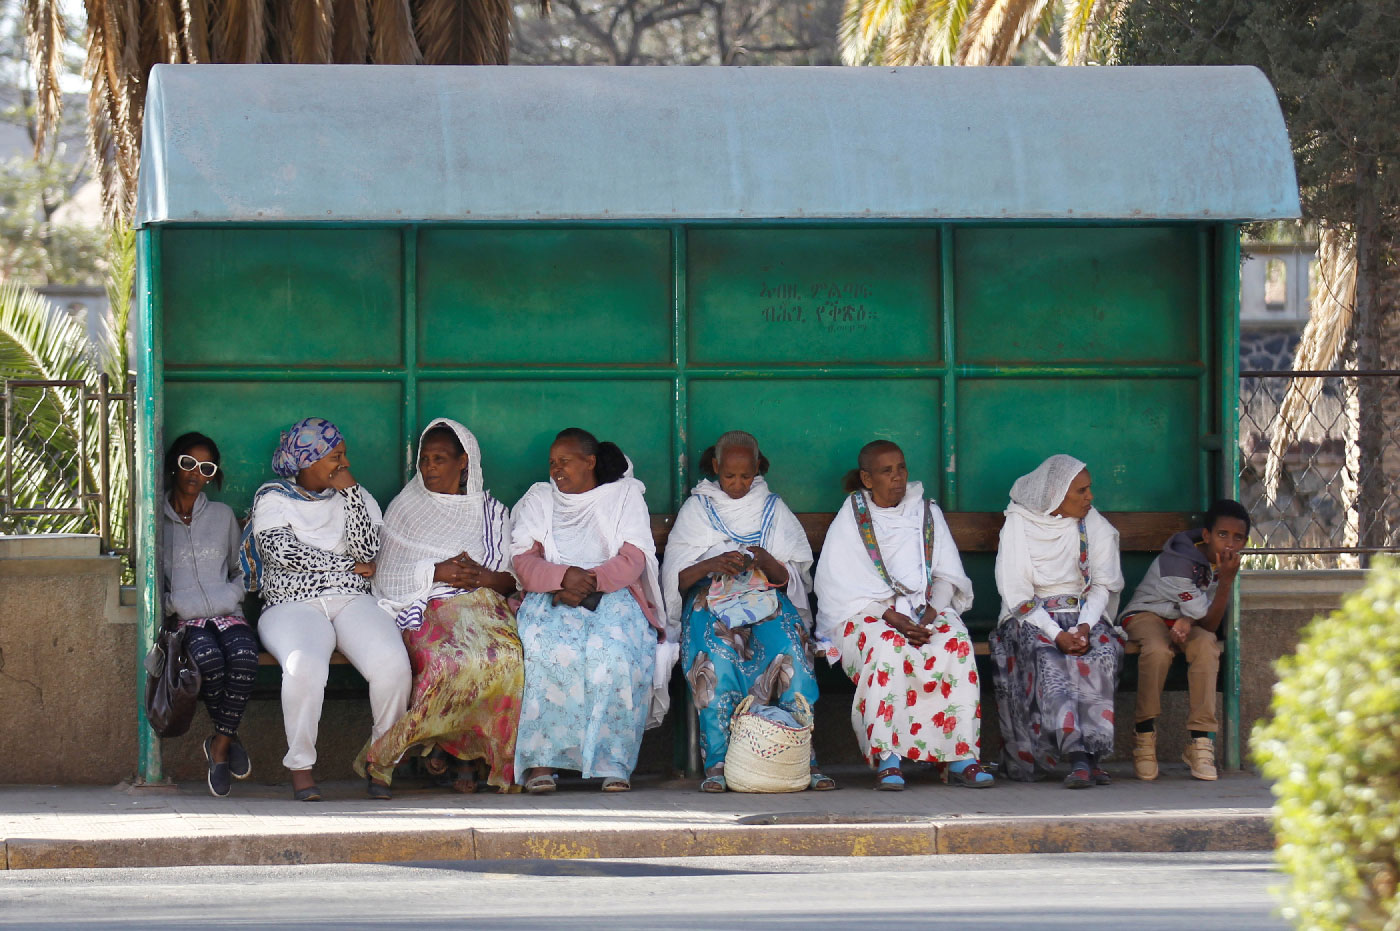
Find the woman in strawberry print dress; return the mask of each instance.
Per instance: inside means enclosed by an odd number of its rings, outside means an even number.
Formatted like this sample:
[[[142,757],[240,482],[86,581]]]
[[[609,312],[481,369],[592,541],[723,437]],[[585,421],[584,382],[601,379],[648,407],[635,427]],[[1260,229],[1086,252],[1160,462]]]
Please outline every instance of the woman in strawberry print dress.
[[[980,741],[980,688],[971,643],[960,615],[972,605],[972,588],[940,508],[924,497],[922,483],[910,482],[903,452],[891,441],[875,441],[861,449],[858,468],[846,477],[850,495],[829,528],[814,581],[818,600],[817,635],[829,658],[837,658],[856,685],[851,717],[863,755],[877,771],[877,789],[898,790],[904,787],[900,759],[938,763],[946,782],[976,788],[991,786],[994,778],[976,762]]]
[[[1123,632],[1113,624],[1122,587],[1117,530],[1094,508],[1090,473],[1083,462],[1064,454],[1053,456],[1014,483],[999,540],[995,574],[1001,600],[1000,619],[988,645],[996,666],[995,687],[1003,742],[1003,772],[1019,781],[1039,781],[1062,760],[1071,766],[1064,786],[1075,789],[1110,784],[1111,778],[1098,763],[1115,745],[1113,701],[1123,654]]]

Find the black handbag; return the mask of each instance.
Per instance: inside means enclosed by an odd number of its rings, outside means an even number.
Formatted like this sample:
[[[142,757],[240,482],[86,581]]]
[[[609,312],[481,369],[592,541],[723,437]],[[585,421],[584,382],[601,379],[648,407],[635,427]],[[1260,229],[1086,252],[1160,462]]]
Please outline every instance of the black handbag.
[[[185,629],[175,630],[164,629],[160,632],[145,659],[147,678],[145,696],[146,715],[152,729],[161,738],[179,737],[188,731],[196,710],[201,684],[201,675],[186,646]]]

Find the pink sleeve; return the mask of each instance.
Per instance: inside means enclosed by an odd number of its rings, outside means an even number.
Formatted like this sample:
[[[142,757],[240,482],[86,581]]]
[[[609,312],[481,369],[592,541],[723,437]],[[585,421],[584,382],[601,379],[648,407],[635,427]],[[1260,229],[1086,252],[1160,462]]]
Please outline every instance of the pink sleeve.
[[[561,588],[567,567],[549,562],[542,556],[542,545],[536,542],[531,549],[513,558],[514,569],[524,591],[531,592],[554,592]]]
[[[637,547],[629,543],[624,543],[617,555],[595,568],[598,589],[606,594],[627,588],[640,580],[646,568],[645,555]]]

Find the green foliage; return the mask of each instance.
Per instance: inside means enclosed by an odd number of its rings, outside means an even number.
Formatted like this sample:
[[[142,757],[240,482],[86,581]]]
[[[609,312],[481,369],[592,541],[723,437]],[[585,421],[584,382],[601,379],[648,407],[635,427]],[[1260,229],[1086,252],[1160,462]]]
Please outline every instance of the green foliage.
[[[1277,858],[1292,878],[1286,913],[1299,927],[1313,929],[1400,929],[1400,900],[1395,889],[1400,872],[1400,566],[1384,561],[1371,571],[1368,585],[1329,617],[1315,619],[1305,632],[1296,654],[1280,660],[1273,700],[1273,718],[1254,729],[1254,756],[1264,775],[1274,783],[1276,832],[1280,845]]]

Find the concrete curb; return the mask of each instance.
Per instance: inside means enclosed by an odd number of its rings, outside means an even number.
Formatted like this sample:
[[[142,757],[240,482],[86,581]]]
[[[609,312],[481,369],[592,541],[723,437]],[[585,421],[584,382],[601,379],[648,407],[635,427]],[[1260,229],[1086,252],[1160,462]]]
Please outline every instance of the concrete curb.
[[[3,865],[9,869],[84,868],[408,862],[442,860],[551,859],[781,855],[792,856],[880,856],[1110,852],[1264,851],[1274,849],[1268,810],[1237,810],[1218,813],[1139,813],[1120,815],[933,819],[900,823],[734,824],[575,830],[472,827],[434,830],[301,833],[251,833],[174,837],[74,839],[6,838]]]

